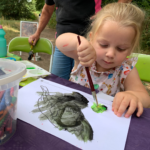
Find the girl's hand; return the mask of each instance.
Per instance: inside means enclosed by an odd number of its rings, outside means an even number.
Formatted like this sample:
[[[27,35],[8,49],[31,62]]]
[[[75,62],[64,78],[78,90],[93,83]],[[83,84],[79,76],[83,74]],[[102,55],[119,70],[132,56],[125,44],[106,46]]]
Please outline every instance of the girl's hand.
[[[82,38],[80,46],[79,43],[77,47],[77,52],[78,58],[80,62],[80,64],[86,67],[91,67],[91,65],[95,62],[96,58],[96,53],[93,47],[90,43],[89,41],[84,38]]]
[[[137,97],[129,91],[124,91],[126,92],[121,92],[117,93],[114,99],[112,106],[112,112],[113,110],[115,114],[119,117],[123,116],[121,115],[126,111],[127,107],[128,109],[125,115],[126,118],[130,117],[134,112],[136,109],[137,107],[138,109],[137,116],[140,117],[143,112],[143,106],[141,102],[139,101],[138,97]]]

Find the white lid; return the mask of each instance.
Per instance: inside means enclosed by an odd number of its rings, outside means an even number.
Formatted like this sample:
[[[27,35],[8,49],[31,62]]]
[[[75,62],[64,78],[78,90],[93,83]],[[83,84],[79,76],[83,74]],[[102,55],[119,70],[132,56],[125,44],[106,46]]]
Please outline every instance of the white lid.
[[[25,75],[26,71],[26,66],[18,61],[16,61],[5,59],[0,58],[0,86],[14,81],[18,79],[23,77]]]

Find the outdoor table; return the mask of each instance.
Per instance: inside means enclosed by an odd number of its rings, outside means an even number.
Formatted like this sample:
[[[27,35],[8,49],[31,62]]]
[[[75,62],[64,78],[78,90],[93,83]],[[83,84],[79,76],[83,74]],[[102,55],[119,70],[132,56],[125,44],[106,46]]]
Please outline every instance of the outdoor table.
[[[12,138],[4,144],[5,145],[0,146],[0,150],[78,150],[80,149],[52,135],[33,126],[29,124],[18,119],[17,122],[17,126],[16,131]],[[128,134],[126,142],[125,150],[149,150],[150,148],[150,109],[144,109],[144,112],[140,118],[136,117],[136,113],[135,112],[132,116]],[[64,79],[63,79],[51,74],[52,75],[50,75],[44,78],[46,79],[53,82],[82,91],[91,94],[91,93],[90,89]]]

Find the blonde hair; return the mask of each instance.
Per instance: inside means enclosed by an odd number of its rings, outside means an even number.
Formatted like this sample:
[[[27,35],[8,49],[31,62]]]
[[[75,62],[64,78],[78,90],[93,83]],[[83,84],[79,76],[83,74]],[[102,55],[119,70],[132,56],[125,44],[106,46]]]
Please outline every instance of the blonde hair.
[[[98,30],[102,25],[105,21],[113,21],[118,22],[121,26],[126,27],[133,27],[135,31],[135,37],[133,42],[132,51],[133,52],[136,48],[137,50],[139,49],[140,37],[142,29],[142,25],[144,20],[145,14],[141,9],[134,5],[130,3],[120,3],[116,2],[118,3],[111,3],[107,5],[97,13],[91,25],[90,30],[87,35],[88,38],[91,31],[93,36],[94,37]]]

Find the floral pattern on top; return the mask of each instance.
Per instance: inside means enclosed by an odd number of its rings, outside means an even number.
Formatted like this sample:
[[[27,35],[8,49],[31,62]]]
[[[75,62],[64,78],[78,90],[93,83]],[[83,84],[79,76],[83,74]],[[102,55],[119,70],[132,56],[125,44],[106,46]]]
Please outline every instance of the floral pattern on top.
[[[134,58],[127,58],[122,64],[122,65],[105,72],[100,72],[96,71],[96,62],[94,63],[93,64],[89,71],[90,71],[91,77],[93,81],[94,87],[96,89],[108,95],[115,96],[116,93],[122,91],[124,91],[124,82],[127,76],[134,67],[136,65],[138,58],[136,57],[132,57]],[[76,70],[73,70],[71,73],[70,79],[69,80],[73,82],[77,83],[84,86],[88,88],[90,88],[89,82],[88,79],[86,72],[85,67],[80,64],[79,64]]]

